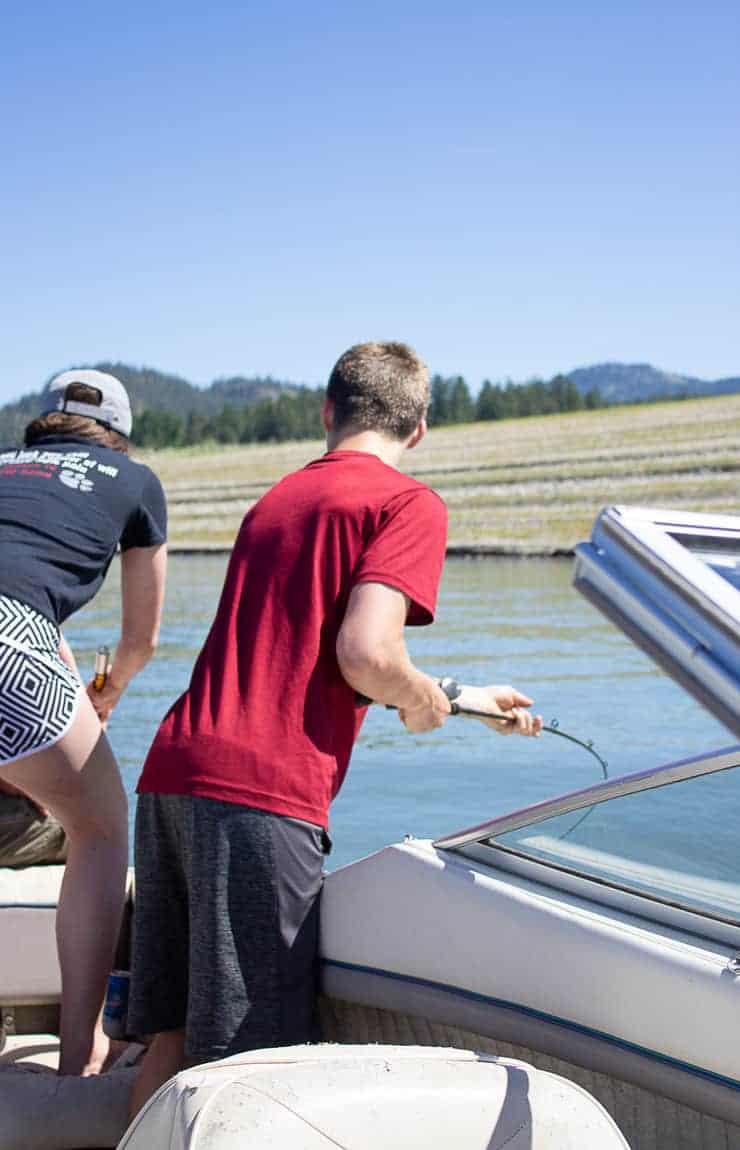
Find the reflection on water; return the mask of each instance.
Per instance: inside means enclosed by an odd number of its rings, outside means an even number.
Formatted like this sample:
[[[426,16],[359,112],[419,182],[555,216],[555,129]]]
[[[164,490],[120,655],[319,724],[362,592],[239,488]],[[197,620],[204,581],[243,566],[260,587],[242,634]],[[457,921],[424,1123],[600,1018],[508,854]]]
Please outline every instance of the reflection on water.
[[[615,776],[733,743],[732,736],[570,588],[571,563],[563,560],[447,560],[436,624],[407,632],[413,658],[429,673],[451,674],[464,681],[511,683],[533,696],[546,722],[556,716],[563,730],[593,741]],[[371,708],[344,787],[333,808],[331,831],[335,846],[330,865],[337,866],[408,834],[432,838],[601,778],[598,762],[582,749],[545,733],[537,740],[498,737],[473,719],[451,718],[442,730],[423,736],[408,735],[392,712]],[[172,557],[161,642],[157,657],[130,686],[111,722],[109,731],[128,790],[131,795],[158,721],[185,686],[216,607],[226,562],[223,557]],[[104,592],[64,628],[84,669],[91,674],[94,652],[99,643],[114,644],[118,629],[118,567],[114,563]],[[694,816],[706,823],[708,838],[721,811],[702,808]],[[722,776],[737,794],[737,771]]]

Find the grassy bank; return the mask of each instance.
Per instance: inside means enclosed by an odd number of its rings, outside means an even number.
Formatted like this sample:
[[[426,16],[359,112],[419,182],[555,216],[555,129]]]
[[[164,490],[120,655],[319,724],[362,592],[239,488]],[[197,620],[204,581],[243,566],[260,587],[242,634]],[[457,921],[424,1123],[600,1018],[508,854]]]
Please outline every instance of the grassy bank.
[[[588,534],[597,511],[607,503],[630,503],[722,512],[740,512],[740,395],[736,396],[617,408],[492,423],[479,423],[433,430],[404,463],[408,472],[436,489],[449,505],[451,548],[514,554],[547,554],[568,550]],[[159,473],[169,496],[172,548],[229,548],[246,509],[277,479],[323,452],[323,442],[224,447],[216,445],[139,454]]]

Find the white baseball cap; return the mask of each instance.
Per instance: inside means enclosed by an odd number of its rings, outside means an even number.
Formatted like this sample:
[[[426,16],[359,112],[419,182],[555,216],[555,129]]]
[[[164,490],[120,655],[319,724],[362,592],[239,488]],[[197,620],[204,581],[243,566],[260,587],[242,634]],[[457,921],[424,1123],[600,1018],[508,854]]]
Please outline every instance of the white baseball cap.
[[[122,383],[114,376],[94,369],[65,371],[52,379],[42,396],[42,414],[58,411],[85,416],[120,433],[129,438],[132,426],[132,413],[128,395]],[[93,394],[75,398],[74,384],[80,384],[98,394],[97,402]]]

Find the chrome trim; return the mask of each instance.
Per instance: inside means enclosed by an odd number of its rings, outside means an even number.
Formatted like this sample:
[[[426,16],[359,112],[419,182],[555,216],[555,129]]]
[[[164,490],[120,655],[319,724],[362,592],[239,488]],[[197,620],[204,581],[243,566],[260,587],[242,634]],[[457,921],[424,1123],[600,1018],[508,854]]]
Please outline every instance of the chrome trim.
[[[602,510],[593,527],[590,542],[577,544],[576,575],[579,555],[592,553],[603,557],[612,577],[616,574],[644,596],[646,591],[656,597],[656,606],[666,611],[666,593],[678,597],[668,610],[701,641],[711,644],[718,628],[730,645],[726,648],[738,674],[738,644],[740,640],[740,592],[676,539],[685,533],[665,512],[659,521],[649,521],[635,513],[637,509],[626,507],[610,507]],[[740,548],[740,518],[735,532],[712,530],[708,524],[703,534],[735,539]]]
[[[696,756],[639,772],[600,782],[587,788],[569,792],[435,840],[432,845],[437,849],[452,849],[540,822],[548,818],[596,805],[617,797],[654,789],[740,766],[740,743],[708,754]]]
[[[609,574],[602,576],[600,580],[584,577],[585,565],[581,563],[574,579],[574,585],[584,596],[671,677],[701,703],[735,734],[740,735],[740,689],[737,676],[731,677],[724,672],[707,649],[678,630],[677,626],[663,626],[664,613],[655,608],[649,611],[640,606],[642,601]],[[645,625],[638,624],[640,619],[646,621]],[[599,569],[593,564],[591,571]]]
[[[740,591],[679,542],[681,536],[690,533],[732,541],[740,548],[740,517],[688,516],[667,511],[629,507],[608,507],[602,510],[594,524],[590,541],[577,545],[573,581],[576,588],[736,735],[740,737]]]
[[[599,514],[592,530],[591,543],[597,550],[611,539],[648,569],[654,572],[714,622],[726,625],[733,638],[740,639],[740,592],[672,536],[700,534],[735,540],[740,547],[740,517],[678,514],[667,510],[620,505],[604,508]]]

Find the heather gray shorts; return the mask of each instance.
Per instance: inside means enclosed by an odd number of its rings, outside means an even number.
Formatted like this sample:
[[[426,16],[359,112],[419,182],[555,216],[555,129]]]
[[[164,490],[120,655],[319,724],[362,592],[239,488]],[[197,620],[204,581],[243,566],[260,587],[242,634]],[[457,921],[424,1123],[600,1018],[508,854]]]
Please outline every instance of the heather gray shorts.
[[[241,1051],[317,1040],[316,991],[319,898],[324,858],[331,846],[325,830],[312,824],[232,803],[192,796],[143,794],[138,797],[135,839],[136,883],[131,993],[127,1025],[129,1034],[147,1035],[185,1027],[187,1058],[199,1061],[215,1060]]]

